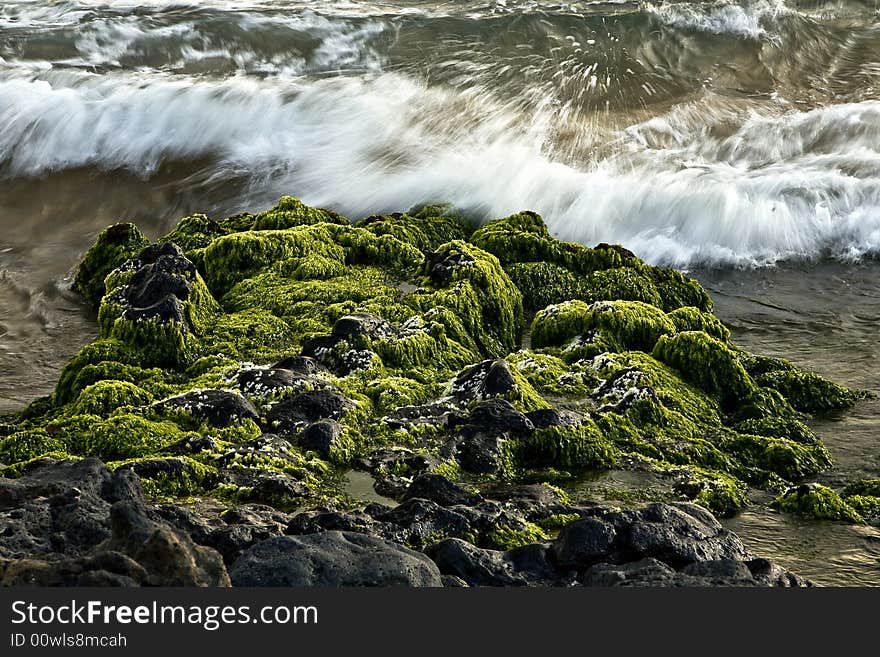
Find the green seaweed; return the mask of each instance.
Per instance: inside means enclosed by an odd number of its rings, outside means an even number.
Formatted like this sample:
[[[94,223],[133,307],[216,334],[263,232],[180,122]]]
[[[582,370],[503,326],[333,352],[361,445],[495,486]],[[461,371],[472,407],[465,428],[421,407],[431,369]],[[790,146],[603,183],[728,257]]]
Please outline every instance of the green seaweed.
[[[77,270],[73,285],[74,289],[79,292],[90,306],[97,308],[105,293],[104,280],[107,275],[128,259],[135,256],[150,243],[146,237],[134,224],[128,223],[113,224],[100,233],[95,243],[85,254]]]

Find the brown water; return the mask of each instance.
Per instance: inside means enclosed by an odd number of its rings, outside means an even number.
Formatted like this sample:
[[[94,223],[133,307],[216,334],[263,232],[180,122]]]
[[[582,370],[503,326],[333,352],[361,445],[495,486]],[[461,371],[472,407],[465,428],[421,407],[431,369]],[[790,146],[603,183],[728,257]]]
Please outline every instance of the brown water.
[[[716,311],[731,328],[735,341],[754,352],[786,358],[844,384],[875,391],[880,390],[880,265],[873,262],[847,265],[823,262],[765,270],[741,272],[710,272],[699,275],[716,301]],[[739,534],[752,551],[770,558],[823,585],[880,585],[880,529],[827,522],[806,522],[757,506],[724,523]],[[861,402],[852,412],[812,423],[815,431],[831,450],[834,461],[833,468],[815,479],[833,487],[854,479],[880,477],[880,399]]]

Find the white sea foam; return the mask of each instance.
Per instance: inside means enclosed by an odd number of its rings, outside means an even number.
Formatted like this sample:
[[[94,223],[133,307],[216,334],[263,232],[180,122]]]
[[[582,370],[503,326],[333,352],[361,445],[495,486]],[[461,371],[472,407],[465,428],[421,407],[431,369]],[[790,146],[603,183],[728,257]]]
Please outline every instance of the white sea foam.
[[[706,3],[678,3],[646,4],[646,11],[656,16],[660,21],[675,27],[692,29],[719,34],[727,34],[758,39],[767,35],[766,21],[773,19],[789,11],[782,0],[745,0],[745,2],[735,2],[731,0],[722,0],[714,4]]]
[[[446,200],[493,218],[528,207],[541,212],[557,235],[589,244],[601,241],[621,242],[651,261],[685,266],[696,263],[768,263],[782,258],[815,256],[828,250],[847,258],[880,251],[880,102],[867,102],[747,119],[724,138],[712,136],[707,117],[691,106],[630,128],[620,138],[623,152],[579,169],[556,162],[545,150],[545,127],[529,129],[486,97],[469,96],[465,102],[450,90],[429,89],[403,76],[387,74],[371,80],[337,79],[304,86],[261,83],[242,78],[213,82],[155,78],[147,84],[124,76],[89,76],[55,73],[38,78],[0,80],[0,160],[8,175],[38,175],[52,170],[91,165],[108,169],[127,168],[147,177],[166,160],[214,159],[214,175],[247,172],[260,195],[294,193],[313,203],[335,207],[352,217],[404,208],[425,200]]]

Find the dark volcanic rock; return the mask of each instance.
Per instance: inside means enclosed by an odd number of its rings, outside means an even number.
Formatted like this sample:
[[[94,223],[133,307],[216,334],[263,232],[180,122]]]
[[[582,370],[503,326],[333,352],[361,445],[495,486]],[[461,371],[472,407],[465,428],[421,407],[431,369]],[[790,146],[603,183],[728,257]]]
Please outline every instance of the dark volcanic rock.
[[[553,409],[539,409],[525,414],[526,418],[532,423],[535,428],[547,428],[553,426],[577,426],[583,423],[585,417],[580,414],[572,411]]]
[[[457,505],[471,506],[480,503],[483,499],[481,495],[470,491],[440,475],[432,474],[423,474],[416,477],[409,486],[405,494],[405,499],[418,498],[427,499],[446,507]]]
[[[288,505],[294,500],[308,498],[313,494],[309,486],[288,474],[258,467],[232,467],[221,470],[218,474],[219,482],[232,485],[241,488],[249,489],[247,493],[242,493],[249,501],[275,505]]]
[[[315,373],[319,370],[319,365],[315,359],[307,356],[298,355],[285,358],[272,365],[270,369],[277,370],[288,370],[300,375],[309,376]]]
[[[121,305],[123,309],[122,318],[129,321],[157,320],[161,323],[178,322],[184,331],[189,326],[181,304],[190,298],[196,274],[195,265],[184,256],[181,248],[171,242],[147,246],[137,257],[127,261],[121,267],[125,269],[136,270],[126,285],[120,287],[111,294],[113,301]]]
[[[159,412],[180,411],[185,411],[215,427],[222,428],[238,425],[242,420],[248,418],[258,422],[259,416],[255,407],[244,397],[238,393],[221,390],[208,389],[188,392],[156,403],[153,407]]]
[[[470,586],[523,586],[527,584],[524,578],[515,576],[509,563],[505,560],[502,552],[481,549],[461,539],[449,538],[427,548],[426,552],[434,561],[442,574],[458,577]]]
[[[262,397],[283,391],[293,390],[310,381],[309,377],[294,372],[290,369],[253,367],[240,370],[235,376],[235,380],[239,389],[243,394],[254,397]]]
[[[0,535],[0,557],[22,557],[53,553],[76,555],[90,549],[110,536],[109,510],[112,504],[121,500],[142,500],[140,485],[135,474],[131,472],[110,473],[102,463],[95,459],[58,462],[48,459],[32,465],[22,478],[15,479],[0,478],[0,525],[4,528]]]
[[[341,426],[335,419],[321,419],[307,426],[299,438],[298,443],[301,449],[308,451],[313,451],[325,458],[330,456],[332,448],[339,443],[343,431]]]
[[[254,526],[246,524],[234,524],[224,527],[218,528],[204,539],[204,544],[213,548],[221,555],[225,564],[229,566],[245,551],[258,543],[280,535],[279,531],[263,526]]]
[[[750,571],[755,581],[760,585],[766,586],[789,587],[795,587],[814,586],[811,582],[800,577],[794,574],[764,558],[755,558],[745,562]]]
[[[741,560],[747,555],[742,543],[736,535],[726,529],[704,508],[688,503],[653,504],[638,512],[635,520],[631,525],[626,543],[627,548],[639,556],[657,558],[675,567],[680,567],[694,562],[724,559]]]
[[[374,475],[379,476],[391,472],[403,471],[409,474],[416,475],[427,471],[436,466],[439,462],[436,457],[416,452],[404,447],[386,447],[374,450],[365,457],[358,460],[357,467],[370,471]]]
[[[664,563],[652,558],[645,559],[624,564],[617,564],[603,563],[597,564],[588,569],[583,578],[584,585],[589,586],[671,586],[684,584],[682,577],[673,569]]]
[[[493,473],[498,471],[503,465],[504,453],[503,449],[504,439],[498,436],[478,434],[463,438],[455,446],[455,454],[461,466],[465,471],[478,474]]]
[[[363,335],[372,339],[393,337],[396,333],[395,329],[389,322],[374,314],[359,313],[342,317],[336,321],[330,334],[347,340]]]
[[[218,449],[218,444],[217,440],[210,436],[187,436],[165,447],[162,451],[170,455],[183,456],[201,453],[207,451],[214,451]]]
[[[147,570],[147,580],[143,583],[155,586],[229,586],[229,579],[220,555],[212,549],[194,544],[189,537],[175,531],[167,525],[153,521],[133,502],[120,502],[111,507],[112,536],[101,548],[127,554]]]
[[[508,432],[514,432],[519,433],[532,431],[535,427],[526,415],[517,410],[511,403],[503,399],[491,399],[477,403],[471,411],[468,421],[463,433],[471,434],[479,432],[483,432],[492,434]]]
[[[384,540],[358,533],[331,531],[324,533],[274,538],[257,544],[239,557],[230,570],[233,585],[240,586],[443,586],[440,574],[435,564],[425,555]]]
[[[296,433],[305,425],[324,419],[339,420],[345,412],[355,407],[355,403],[337,391],[323,389],[306,391],[275,405],[269,412],[267,417],[270,424],[280,434]]]
[[[189,535],[154,517],[144,502],[137,476],[130,469],[111,473],[97,459],[59,462],[47,460],[35,463],[19,480],[0,479],[0,512],[11,531],[0,532],[0,581],[3,585],[176,586],[220,586],[230,584],[219,554],[212,549],[196,545]]]
[[[515,391],[517,383],[508,363],[503,359],[483,361],[466,369],[457,375],[452,384],[452,397],[461,404],[473,401],[505,396]]]
[[[453,248],[441,248],[427,255],[428,274],[433,284],[437,285],[442,287],[449,283],[456,269],[463,267],[472,265],[475,261],[473,257],[469,254]]]
[[[553,546],[553,551],[557,562],[561,567],[578,569],[590,566],[614,551],[617,534],[614,525],[598,518],[587,518],[577,521],[562,529]]]
[[[461,536],[470,530],[471,524],[467,517],[454,510],[445,508],[429,500],[415,498],[407,500],[398,506],[386,511],[381,511],[372,517],[377,520],[387,523],[392,523],[405,531],[406,542],[416,545],[424,545],[439,536]]]
[[[283,458],[289,453],[293,446],[290,441],[275,434],[265,433],[258,437],[247,441],[222,455],[218,460],[218,465],[222,467],[228,466],[235,461],[248,463],[257,461],[262,458]]]
[[[149,320],[157,321],[163,323],[177,322],[182,325],[182,330],[186,330],[187,324],[182,304],[180,300],[175,296],[170,295],[147,306],[133,307],[126,308],[121,315],[122,319],[132,322],[137,322]]]

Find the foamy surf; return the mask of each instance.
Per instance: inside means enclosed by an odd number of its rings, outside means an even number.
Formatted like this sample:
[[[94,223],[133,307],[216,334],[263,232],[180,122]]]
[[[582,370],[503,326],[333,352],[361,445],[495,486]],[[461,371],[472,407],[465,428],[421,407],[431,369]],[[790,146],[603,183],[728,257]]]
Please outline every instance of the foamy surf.
[[[463,97],[453,91],[428,87],[398,73],[367,79],[344,78],[285,85],[239,78],[217,81],[157,77],[145,83],[134,76],[50,73],[0,81],[0,160],[4,176],[36,176],[69,168],[126,169],[146,178],[170,161],[208,161],[202,176],[246,175],[255,198],[264,201],[287,192],[302,196],[307,202],[333,207],[352,217],[401,209],[426,200],[446,200],[487,220],[529,207],[541,212],[557,236],[590,244],[601,241],[622,243],[652,262],[686,267],[702,264],[750,265],[827,255],[852,258],[875,254],[880,246],[880,103],[873,101],[825,107],[803,113],[770,106],[762,117],[708,100],[682,104],[667,113],[608,136],[616,145],[605,158],[577,165],[565,161],[563,148],[553,148],[554,115],[520,117],[486,90]]]

